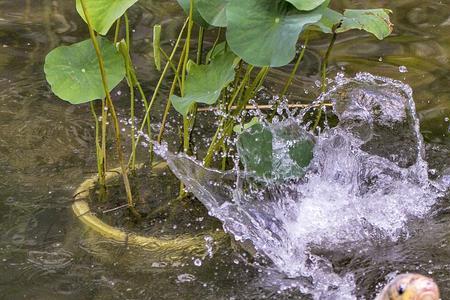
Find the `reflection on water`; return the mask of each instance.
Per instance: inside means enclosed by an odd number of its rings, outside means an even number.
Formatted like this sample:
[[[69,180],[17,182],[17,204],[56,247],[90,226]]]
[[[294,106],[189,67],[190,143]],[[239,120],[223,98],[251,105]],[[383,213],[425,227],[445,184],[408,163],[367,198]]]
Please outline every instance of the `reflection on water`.
[[[45,54],[57,45],[75,42],[87,37],[86,29],[74,11],[72,1],[28,0],[0,0],[0,128],[0,298],[71,299],[145,299],[153,297],[164,299],[187,298],[286,298],[299,294],[295,289],[278,294],[279,287],[267,281],[257,267],[245,264],[238,254],[227,248],[199,267],[195,266],[191,257],[179,265],[140,265],[124,258],[123,252],[132,253],[124,257],[145,260],[145,256],[136,249],[128,249],[103,240],[101,248],[86,248],[92,238],[71,214],[68,208],[73,190],[81,181],[95,171],[91,115],[87,106],[71,106],[56,99],[50,92],[44,80],[42,68]],[[448,1],[393,0],[389,1],[337,1],[336,7],[386,6],[394,10],[395,35],[381,42],[354,33],[341,35],[331,59],[331,72],[343,71],[349,74],[365,71],[402,80],[412,86],[431,167],[440,173],[450,166],[449,149],[450,145],[449,130],[450,103],[449,99],[450,7]],[[364,275],[357,282],[362,294],[372,296],[379,282],[385,281],[385,275],[393,271],[417,271],[431,274],[442,287],[444,295],[450,293],[449,270],[450,248],[448,230],[449,214],[443,209],[432,221],[417,224],[417,236],[431,246],[420,248],[413,240],[390,247],[379,246],[371,256],[335,257],[333,262],[339,267],[355,270]],[[130,14],[134,29],[135,50],[143,50],[135,58],[145,82],[153,82],[157,76],[151,66],[151,25],[163,23],[165,44],[175,36],[183,17],[174,0],[139,1],[143,8],[137,6]],[[290,99],[312,100],[318,93],[314,83],[317,79],[320,60],[328,41],[317,37],[311,44],[301,71],[302,78],[295,81]],[[271,73],[270,85],[278,90],[290,67]],[[125,93],[117,99],[119,106],[128,102]],[[399,73],[399,67],[405,65],[408,73]]]

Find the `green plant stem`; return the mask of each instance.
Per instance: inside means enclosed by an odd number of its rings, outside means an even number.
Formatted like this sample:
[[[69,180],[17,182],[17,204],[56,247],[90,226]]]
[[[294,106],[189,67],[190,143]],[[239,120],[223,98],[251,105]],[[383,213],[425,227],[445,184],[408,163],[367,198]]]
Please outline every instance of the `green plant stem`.
[[[114,43],[115,45],[118,41],[119,33],[120,32],[121,18],[119,18],[116,22],[115,30],[114,39]]]
[[[95,125],[95,140],[96,150],[97,164],[99,183],[100,186],[105,186],[105,174],[103,166],[103,162],[100,143],[100,136],[99,138],[100,132],[99,123],[97,115],[95,110],[94,103],[92,100],[90,103],[90,109],[94,119]]]
[[[140,216],[134,207],[134,204],[132,196],[130,183],[128,177],[128,170],[124,163],[122,148],[121,149],[120,130],[119,123],[112,100],[110,95],[107,81],[107,77],[104,65],[103,57],[95,34],[92,26],[92,22],[89,14],[86,7],[85,0],[80,0],[82,7],[88,26],[89,32],[97,57],[102,80],[102,84],[105,92],[107,102],[107,106],[111,112],[112,119],[114,124],[116,141],[117,152],[122,172],[122,175],[126,192],[127,198],[128,206],[130,210],[134,215],[138,217]]]
[[[206,155],[203,161],[205,166],[210,166],[213,157],[215,152],[223,145],[223,141],[232,133],[232,129],[235,124],[235,120],[234,117],[238,116],[246,106],[249,100],[255,95],[257,91],[261,86],[269,71],[269,67],[263,67],[257,75],[252,84],[245,92],[243,99],[239,103],[236,108],[232,113],[232,117],[227,119],[223,117],[218,127],[211,143],[209,147]],[[235,92],[230,102],[229,109],[231,109],[232,105],[237,97],[241,94],[250,78],[250,76],[253,66],[249,65],[246,73],[243,79],[239,88]]]
[[[322,64],[321,71],[321,92],[325,94],[327,88],[326,79],[327,70],[329,59],[331,53],[334,45],[336,41],[337,35],[337,34],[334,28],[333,30],[333,34],[330,43],[328,47]],[[320,120],[322,116],[323,105],[321,104],[318,108],[318,114],[313,125],[312,130],[313,132],[318,127]]]
[[[182,69],[181,96],[184,97],[185,88],[187,65],[189,60],[190,48],[191,37],[193,25],[193,17],[194,1],[190,0],[189,20],[188,27],[187,35],[185,43],[186,45],[186,51],[185,55]],[[189,150],[190,132],[190,122],[189,117],[192,111],[189,111],[187,116],[183,118],[183,150],[186,154]]]
[[[172,60],[170,60],[170,58],[165,51],[161,48],[160,47],[160,52],[163,56],[166,61],[170,63],[170,66],[175,75],[175,80],[177,80],[181,85],[181,80],[179,76],[179,71],[177,71],[177,69],[174,65]]]
[[[170,63],[168,62],[167,62],[162,72],[158,82],[156,86],[151,99],[146,110],[146,112],[141,125],[139,131],[142,131],[146,123],[150,116],[150,112],[159,92],[160,89],[166,75],[170,67]],[[178,47],[185,29],[188,23],[188,19],[187,19],[184,24],[181,30],[177,40],[171,54],[168,61],[172,61]],[[140,137],[139,135],[136,140],[136,145],[139,143]],[[133,149],[134,152],[137,149]]]
[[[308,32],[306,32],[303,47],[297,60],[292,71],[279,96],[282,97],[286,94],[294,78],[297,73],[299,66],[302,61],[304,57],[305,52],[308,45],[309,40],[309,36]]]
[[[179,78],[179,73],[181,72],[182,62],[184,61],[184,57],[186,48],[186,45],[184,45],[176,71],[172,82],[171,87],[166,104],[166,105],[161,124],[159,133],[157,139],[157,143],[161,143],[164,133],[168,115],[170,110],[171,104],[171,100],[170,100],[175,91],[175,89],[177,85],[177,80],[175,79]],[[179,86],[181,91],[181,81],[178,81]]]
[[[130,98],[130,108],[131,130],[131,145],[132,149],[136,149],[135,124],[135,100],[134,81],[132,75],[131,76],[132,70],[132,64],[130,54],[131,41],[130,36],[130,31],[129,20],[127,15],[125,12],[124,16],[125,24],[125,31],[126,37],[125,41],[126,45],[126,49],[122,50],[125,62],[126,70],[127,81],[129,86]],[[130,160],[131,158],[131,165],[129,166],[131,170],[135,170],[136,162],[136,151],[131,151]]]
[[[270,122],[276,114],[277,113],[277,109],[283,100],[283,98],[286,94],[288,90],[291,85],[293,80],[297,73],[299,66],[302,61],[304,57],[309,40],[309,36],[308,32],[306,32],[305,37],[304,44],[302,49],[298,57],[293,69],[290,74],[289,77],[279,95],[279,96],[278,100],[273,104],[272,111],[268,119]]]
[[[108,119],[107,108],[105,99],[101,99],[101,110],[102,108],[101,115],[101,155],[103,170],[105,174],[107,170],[107,129]]]
[[[197,56],[196,63],[199,64],[203,63],[202,62],[204,39],[204,27],[202,27],[200,26],[198,35],[198,39]]]

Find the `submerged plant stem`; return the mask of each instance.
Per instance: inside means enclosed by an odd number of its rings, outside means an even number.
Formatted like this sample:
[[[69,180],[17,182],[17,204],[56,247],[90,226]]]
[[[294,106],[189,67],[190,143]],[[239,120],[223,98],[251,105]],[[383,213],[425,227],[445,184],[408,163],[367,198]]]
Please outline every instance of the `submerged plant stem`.
[[[103,57],[100,48],[98,44],[97,38],[93,29],[91,19],[86,7],[85,0],[80,0],[82,6],[83,12],[86,18],[90,35],[97,57],[102,80],[102,84],[106,95],[107,107],[110,109],[113,120],[115,131],[117,154],[118,154],[119,162],[121,167],[123,180],[126,192],[128,205],[130,210],[136,217],[141,217],[137,211],[134,207],[134,204],[131,191],[131,188],[128,176],[128,169],[124,162],[123,154],[121,146],[120,128],[119,123],[112,100],[110,95],[107,81],[107,77],[104,65]]]

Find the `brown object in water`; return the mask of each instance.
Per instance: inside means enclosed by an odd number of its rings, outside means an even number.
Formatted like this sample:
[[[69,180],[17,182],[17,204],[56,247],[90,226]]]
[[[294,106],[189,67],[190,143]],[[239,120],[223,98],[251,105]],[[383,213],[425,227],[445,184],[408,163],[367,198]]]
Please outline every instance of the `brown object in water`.
[[[440,300],[440,295],[439,290],[437,285],[432,279],[419,274],[401,274],[396,277],[393,281],[392,280],[374,300]]]

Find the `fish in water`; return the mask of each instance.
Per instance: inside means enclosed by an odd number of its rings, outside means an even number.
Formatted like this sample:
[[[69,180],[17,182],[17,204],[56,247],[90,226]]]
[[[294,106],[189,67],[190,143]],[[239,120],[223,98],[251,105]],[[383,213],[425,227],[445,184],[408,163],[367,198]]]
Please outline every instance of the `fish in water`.
[[[440,295],[439,290],[437,284],[430,278],[417,274],[402,274],[397,276],[394,280],[390,282],[376,298],[375,300],[440,300]]]

